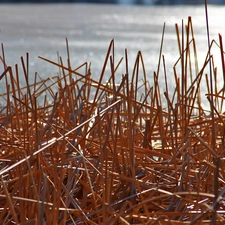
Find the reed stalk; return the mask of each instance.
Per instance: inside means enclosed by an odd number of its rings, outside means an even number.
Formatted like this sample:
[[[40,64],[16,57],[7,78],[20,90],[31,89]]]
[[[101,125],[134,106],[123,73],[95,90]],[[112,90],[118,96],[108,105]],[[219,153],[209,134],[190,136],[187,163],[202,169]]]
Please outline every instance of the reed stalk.
[[[197,55],[197,48],[191,16],[186,25],[182,21],[182,27],[175,25],[179,56],[173,67],[174,90],[171,86],[166,64],[166,58],[163,54],[165,27],[164,23],[157,70],[151,75],[146,73],[144,61],[141,50],[137,55],[133,70],[130,71],[128,53],[125,49],[125,56],[116,63],[115,58],[114,39],[110,42],[99,79],[92,78],[90,65],[86,62],[75,68],[71,64],[68,40],[66,40],[67,64],[63,64],[63,58],[59,54],[57,63],[43,57],[41,59],[58,67],[60,72],[52,77],[43,79],[37,72],[32,83],[29,72],[29,53],[21,61],[25,83],[23,88],[20,83],[21,75],[16,64],[14,72],[6,63],[3,45],[0,58],[4,68],[0,76],[1,82],[5,82],[5,92],[0,94],[1,107],[0,112],[0,224],[68,224],[210,224],[225,224],[224,187],[225,180],[224,165],[224,142],[225,138],[223,105],[224,99],[224,87],[220,88],[219,83],[222,75],[224,81],[225,72],[223,42],[220,34],[218,44],[213,40],[209,45],[204,63],[200,67]],[[213,46],[220,47],[222,74],[219,74],[210,50]],[[207,96],[210,108],[204,109],[201,102],[203,94]],[[118,83],[118,67],[125,68]],[[164,76],[165,90],[159,81],[159,76]],[[208,74],[207,67],[211,64],[213,74]],[[106,72],[110,74],[108,82],[104,83]],[[201,91],[202,84],[206,84],[206,94]]]

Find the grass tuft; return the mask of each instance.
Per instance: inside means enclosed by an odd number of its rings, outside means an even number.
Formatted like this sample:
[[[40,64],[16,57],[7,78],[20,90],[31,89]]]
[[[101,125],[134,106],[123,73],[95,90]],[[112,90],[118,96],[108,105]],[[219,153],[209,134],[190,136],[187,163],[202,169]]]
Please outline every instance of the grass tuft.
[[[129,71],[127,50],[125,50],[125,59],[115,63],[114,39],[110,43],[99,79],[93,79],[89,64],[85,63],[74,69],[70,59],[68,40],[66,40],[67,56],[67,65],[64,64],[60,55],[57,63],[43,57],[39,58],[60,68],[57,75],[43,79],[36,72],[33,83],[29,74],[29,53],[26,58],[20,57],[26,85],[22,88],[17,64],[14,69],[5,62],[3,44],[1,60],[4,70],[0,76],[1,82],[5,82],[5,92],[0,94],[1,107],[0,116],[0,224],[68,224],[197,224],[225,224],[225,206],[223,201],[225,192],[224,143],[225,137],[223,103],[225,98],[224,86],[220,87],[220,76],[224,77],[224,53],[221,35],[219,45],[213,40],[208,48],[219,47],[222,65],[222,75],[219,75],[214,63],[214,57],[209,51],[201,68],[198,62],[196,45],[191,17],[189,16],[187,26],[182,23],[181,32],[177,24],[175,25],[178,47],[180,56],[174,66],[174,88],[166,70],[166,60],[162,53],[165,28],[164,24],[158,67],[152,78],[146,72],[142,53],[138,52],[133,70]],[[206,95],[211,109],[204,109],[201,100],[203,95]],[[117,71],[119,67],[125,68],[120,82],[116,82],[119,75]],[[158,80],[161,75],[165,80],[165,91]],[[212,64],[212,74],[207,73],[208,64]],[[108,81],[104,84],[106,74],[111,73]]]

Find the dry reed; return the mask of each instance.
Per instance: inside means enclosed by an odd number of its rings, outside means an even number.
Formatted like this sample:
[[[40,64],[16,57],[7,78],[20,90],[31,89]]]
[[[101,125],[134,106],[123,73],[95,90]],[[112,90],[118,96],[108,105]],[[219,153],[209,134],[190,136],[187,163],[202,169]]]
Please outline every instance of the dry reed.
[[[214,94],[210,90],[210,76],[205,72],[210,62],[213,62],[213,55],[208,54],[201,69],[198,68],[197,52],[191,18],[190,17],[186,26],[182,25],[182,32],[176,27],[180,57],[174,67],[175,86],[173,90],[169,86],[165,60],[161,50],[159,56],[159,66],[152,79],[146,73],[142,53],[138,52],[133,71],[129,72],[127,51],[125,51],[125,59],[115,63],[114,40],[110,43],[99,80],[92,79],[90,66],[86,63],[75,69],[72,68],[67,41],[68,65],[64,65],[61,56],[56,63],[42,57],[40,58],[60,68],[60,74],[43,80],[36,72],[32,85],[29,78],[29,53],[21,61],[26,85],[22,89],[20,85],[18,66],[15,66],[15,71],[5,63],[3,44],[1,61],[5,69],[0,77],[1,82],[5,82],[6,92],[0,94],[1,101],[0,118],[0,224],[61,224],[197,224],[225,224],[224,186],[225,180],[224,165],[224,117],[222,109],[224,98],[224,86],[221,90],[217,85],[217,71],[213,63]],[[203,109],[201,102],[201,84],[206,82],[207,94],[212,110]],[[219,46],[221,53],[224,83],[225,76],[224,54],[221,36]],[[120,83],[116,81],[118,77],[117,69],[122,66],[123,61],[125,70]],[[165,92],[160,88],[159,76],[165,76]],[[110,77],[107,83],[103,83],[107,67],[110,68]],[[160,66],[164,67],[164,74],[160,74]],[[211,47],[216,45],[213,40]]]

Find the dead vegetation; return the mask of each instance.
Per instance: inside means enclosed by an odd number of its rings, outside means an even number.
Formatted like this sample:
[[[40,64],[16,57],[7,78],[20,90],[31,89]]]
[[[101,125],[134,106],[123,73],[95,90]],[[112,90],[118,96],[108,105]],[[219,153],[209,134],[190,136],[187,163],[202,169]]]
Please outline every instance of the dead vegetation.
[[[225,192],[224,143],[225,122],[223,114],[224,88],[220,89],[217,85],[219,81],[224,83],[224,55],[221,36],[218,46],[221,52],[223,74],[218,74],[213,62],[213,56],[208,51],[204,65],[199,69],[196,46],[191,19],[190,17],[186,26],[182,26],[182,32],[176,27],[180,57],[174,67],[174,86],[172,90],[166,72],[165,61],[161,51],[159,55],[159,68],[153,75],[146,75],[142,53],[138,52],[133,71],[128,70],[128,55],[126,51],[124,59],[116,63],[114,59],[114,40],[110,43],[99,79],[94,79],[91,75],[91,70],[87,62],[75,69],[71,66],[68,45],[67,49],[68,57],[66,66],[60,57],[58,63],[39,57],[60,68],[60,73],[53,77],[43,79],[36,72],[34,82],[30,84],[29,71],[29,54],[25,60],[21,57],[21,62],[26,83],[25,87],[20,87],[20,76],[17,64],[14,69],[5,63],[3,45],[1,61],[5,69],[1,76],[1,82],[5,82],[6,92],[0,94],[1,101],[0,120],[0,224],[68,224],[210,224],[225,224],[224,196]],[[211,109],[204,109],[201,104],[201,83],[206,83],[206,95],[211,105]],[[159,76],[165,76],[165,90],[160,89]],[[107,66],[111,75],[107,83],[103,82]],[[120,67],[124,67],[124,74],[118,75],[116,70]],[[205,73],[211,63],[212,74]],[[164,73],[159,72],[160,67],[164,68]],[[115,80],[121,76],[121,83]],[[213,41],[211,47],[217,45]]]

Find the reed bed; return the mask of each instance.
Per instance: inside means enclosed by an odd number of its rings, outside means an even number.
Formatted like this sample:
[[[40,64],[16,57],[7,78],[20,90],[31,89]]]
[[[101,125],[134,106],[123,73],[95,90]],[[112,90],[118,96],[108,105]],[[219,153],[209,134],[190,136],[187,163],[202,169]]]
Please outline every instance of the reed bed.
[[[29,73],[29,53],[25,59],[21,57],[25,86],[21,87],[20,83],[21,75],[16,64],[14,69],[5,62],[3,44],[1,60],[5,69],[0,76],[1,82],[5,82],[5,93],[1,93],[0,126],[0,224],[61,224],[186,224],[225,224],[225,211],[224,196],[225,192],[224,143],[225,123],[223,111],[224,87],[219,88],[218,83],[224,82],[225,71],[222,36],[218,45],[214,40],[209,48],[216,46],[221,53],[223,74],[217,74],[217,69],[213,63],[214,56],[207,52],[205,62],[199,70],[196,46],[191,18],[190,16],[186,25],[182,24],[181,28],[175,25],[180,57],[174,66],[174,88],[168,81],[165,60],[161,49],[159,55],[159,67],[153,75],[146,74],[142,53],[138,51],[133,70],[129,71],[127,50],[120,62],[115,62],[114,39],[110,43],[99,79],[92,78],[90,65],[86,63],[74,69],[71,64],[68,41],[66,45],[68,58],[65,64],[60,56],[57,63],[42,57],[40,58],[58,67],[61,71],[55,76],[43,79],[36,73],[32,82]],[[205,94],[212,108],[204,109],[201,102],[202,84],[207,88]],[[158,79],[163,76],[165,81],[164,91]],[[118,67],[124,67],[124,74],[117,74]],[[206,72],[211,64],[212,74]],[[107,82],[103,82],[105,75],[109,78]],[[162,44],[165,29],[163,29]]]

